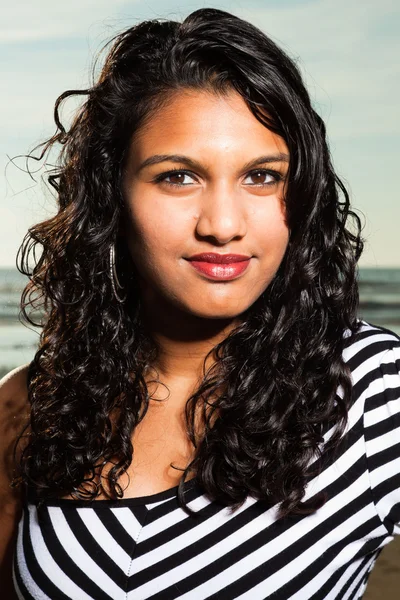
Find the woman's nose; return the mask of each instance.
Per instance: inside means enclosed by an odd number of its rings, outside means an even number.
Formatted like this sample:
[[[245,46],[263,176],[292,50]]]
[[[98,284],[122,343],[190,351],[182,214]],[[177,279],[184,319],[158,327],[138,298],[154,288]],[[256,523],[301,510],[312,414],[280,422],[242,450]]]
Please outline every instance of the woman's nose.
[[[220,243],[225,244],[237,237],[242,237],[246,234],[247,228],[245,208],[243,204],[243,197],[241,197],[240,191],[226,184],[219,184],[211,187],[202,194],[199,214],[196,229],[199,236],[204,237],[212,237]]]

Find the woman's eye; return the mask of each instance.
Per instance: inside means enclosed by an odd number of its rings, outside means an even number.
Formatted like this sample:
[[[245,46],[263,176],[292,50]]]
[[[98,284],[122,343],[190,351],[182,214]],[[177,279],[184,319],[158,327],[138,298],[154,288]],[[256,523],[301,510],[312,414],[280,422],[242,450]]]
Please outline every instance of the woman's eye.
[[[156,178],[156,182],[161,182],[166,184],[170,186],[181,187],[186,186],[191,184],[185,181],[185,177],[189,177],[193,179],[193,175],[189,174],[188,172],[179,170],[169,171],[171,172],[161,174]],[[168,179],[172,179],[172,181],[168,181]]]
[[[263,169],[259,169],[251,172],[246,176],[246,180],[249,177],[253,179],[252,183],[249,185],[259,186],[263,187],[264,186],[269,186],[274,185],[280,181],[283,177],[277,172]]]

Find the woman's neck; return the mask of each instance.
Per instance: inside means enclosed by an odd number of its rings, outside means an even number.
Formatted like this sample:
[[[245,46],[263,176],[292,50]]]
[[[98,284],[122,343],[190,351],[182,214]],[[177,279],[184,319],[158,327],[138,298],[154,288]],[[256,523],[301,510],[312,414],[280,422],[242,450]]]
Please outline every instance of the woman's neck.
[[[157,309],[143,311],[143,323],[148,333],[154,341],[158,350],[156,360],[152,366],[163,380],[189,385],[203,375],[214,363],[216,359],[212,351],[229,333],[238,323],[231,319],[206,319],[182,312],[175,308],[157,306]]]

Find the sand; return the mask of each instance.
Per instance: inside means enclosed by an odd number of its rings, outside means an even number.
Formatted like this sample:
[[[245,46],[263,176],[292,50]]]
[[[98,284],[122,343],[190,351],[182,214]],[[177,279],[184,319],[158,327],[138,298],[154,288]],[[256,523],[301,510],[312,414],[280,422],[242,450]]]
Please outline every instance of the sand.
[[[400,600],[400,538],[397,538],[388,544],[382,551],[370,576],[366,592],[363,597],[363,600]]]

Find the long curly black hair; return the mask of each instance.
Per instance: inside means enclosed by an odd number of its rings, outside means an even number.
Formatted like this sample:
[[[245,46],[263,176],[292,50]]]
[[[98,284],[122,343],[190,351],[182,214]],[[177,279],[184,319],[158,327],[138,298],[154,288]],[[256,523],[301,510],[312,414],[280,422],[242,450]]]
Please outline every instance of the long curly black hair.
[[[357,262],[363,248],[360,219],[350,208],[348,193],[332,167],[324,123],[313,107],[297,66],[268,36],[251,24],[222,10],[207,8],[194,11],[181,22],[157,19],[142,22],[115,36],[100,75],[89,89],[65,91],[55,102],[56,134],[34,150],[30,156],[42,161],[60,144],[57,163],[46,175],[57,196],[58,214],[30,228],[17,254],[18,268],[30,278],[21,298],[21,315],[25,321],[42,327],[29,387],[31,410],[29,426],[21,435],[25,440],[14,485],[23,482],[34,488],[41,499],[69,494],[78,499],[95,499],[101,492],[116,500],[124,495],[119,480],[130,465],[134,450],[131,435],[150,405],[145,373],[157,357],[157,348],[143,326],[134,264],[119,234],[124,203],[121,180],[131,137],[180,89],[208,90],[221,95],[232,89],[242,96],[257,120],[284,139],[291,155],[285,201],[290,237],[286,253],[271,284],[242,316],[241,322],[214,350],[217,359],[186,404],[187,435],[195,447],[194,459],[184,469],[178,492],[179,503],[190,514],[196,514],[186,505],[183,483],[190,472],[210,496],[235,510],[251,494],[279,505],[280,515],[313,512],[327,500],[320,494],[303,503],[307,481],[316,471],[325,451],[335,451],[344,433],[352,392],[350,372],[342,357],[343,348],[358,330]],[[109,268],[109,248],[118,242],[118,271],[129,294],[125,303],[118,303],[113,292]],[[86,96],[69,129],[62,125],[59,112],[64,99],[79,94]],[[195,419],[199,408],[204,420],[202,434],[196,432]],[[32,308],[43,310],[39,322],[32,317]],[[334,434],[324,443],[323,433],[334,426]],[[114,466],[102,477],[105,464]]]

